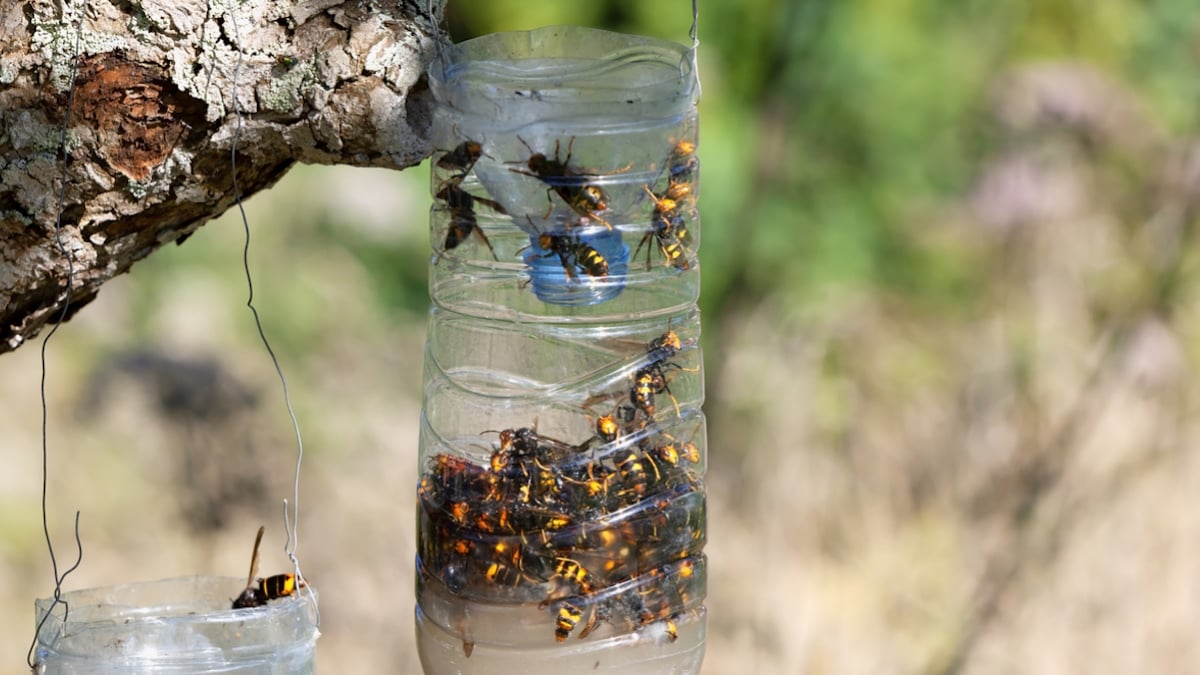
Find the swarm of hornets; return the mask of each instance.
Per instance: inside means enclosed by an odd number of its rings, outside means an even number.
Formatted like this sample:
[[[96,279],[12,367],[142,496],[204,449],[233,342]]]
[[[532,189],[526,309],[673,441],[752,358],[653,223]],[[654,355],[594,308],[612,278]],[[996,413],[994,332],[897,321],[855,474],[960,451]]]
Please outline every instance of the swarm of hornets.
[[[550,438],[529,427],[502,430],[486,465],[446,453],[434,456],[418,485],[418,550],[422,574],[434,578],[456,596],[480,601],[534,603],[549,613],[555,640],[562,642],[574,633],[584,638],[604,622],[620,629],[638,630],[660,623],[671,641],[677,637],[676,619],[695,608],[704,596],[705,508],[700,449],[690,441],[669,436],[652,423],[670,413],[657,404],[662,393],[674,400],[668,384],[678,372],[690,370],[673,360],[688,344],[671,329],[646,344],[636,370],[614,411],[595,420],[594,434],[576,444]]]
[[[607,220],[611,199],[600,183],[605,174],[590,173],[571,164],[574,136],[567,142],[564,157],[561,141],[556,141],[553,158],[536,151],[522,138],[517,138],[529,150],[529,157],[507,171],[533,178],[546,185],[547,206],[541,218],[548,218],[555,208],[555,198],[575,216],[575,224],[536,233],[534,255],[557,258],[568,280],[594,282],[607,280],[610,270],[609,261],[590,242],[585,229],[593,223],[612,231],[613,225]],[[657,247],[665,265],[681,271],[690,269],[693,255],[685,215],[694,209],[695,181],[699,166],[695,142],[681,139],[673,145],[662,165],[664,187],[656,192],[651,185],[640,185],[650,202],[649,226],[645,229],[634,253],[635,259],[646,247],[646,269],[651,270],[651,251]],[[451,150],[443,152],[434,163],[436,174],[442,177],[435,189],[435,197],[447,215],[448,222],[438,258],[473,237],[485,245],[494,260],[500,260],[479,222],[476,206],[482,204],[501,216],[508,215],[504,207],[496,201],[468,192],[462,185],[484,153],[482,143],[466,139]]]

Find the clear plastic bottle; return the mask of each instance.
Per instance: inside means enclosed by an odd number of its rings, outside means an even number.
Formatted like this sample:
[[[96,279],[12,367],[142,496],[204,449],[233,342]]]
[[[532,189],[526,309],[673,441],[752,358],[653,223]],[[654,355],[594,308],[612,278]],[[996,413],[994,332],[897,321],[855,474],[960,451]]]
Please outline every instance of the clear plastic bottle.
[[[697,673],[702,662],[705,630],[705,427],[699,329],[697,98],[693,48],[653,39],[576,27],[551,27],[528,32],[491,34],[451,47],[430,70],[436,105],[433,129],[431,311],[426,356],[417,514],[418,537],[416,631],[424,673]]]
[[[235,673],[259,675],[310,674],[314,672],[315,643],[319,634],[313,620],[309,599],[295,595],[270,602],[262,608],[232,610],[231,601],[245,587],[245,579],[198,576],[64,592],[68,607],[49,598],[36,600],[36,620],[40,626],[35,652],[36,672],[52,675],[72,675],[114,673],[157,673],[176,674]]]

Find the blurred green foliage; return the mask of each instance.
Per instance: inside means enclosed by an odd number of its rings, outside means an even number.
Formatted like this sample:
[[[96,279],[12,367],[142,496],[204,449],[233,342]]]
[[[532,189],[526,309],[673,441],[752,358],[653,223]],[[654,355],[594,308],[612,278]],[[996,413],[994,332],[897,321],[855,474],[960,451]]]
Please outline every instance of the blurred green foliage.
[[[1198,84],[1194,73],[1200,42],[1196,6],[1189,1],[967,0],[701,0],[700,9],[702,107],[704,307],[720,313],[732,298],[744,303],[778,291],[801,300],[839,288],[871,287],[950,309],[973,297],[971,266],[958,249],[924,246],[919,232],[932,207],[964,193],[989,140],[988,97],[997,77],[1007,70],[1035,60],[1084,60],[1137,87],[1174,126],[1190,124]],[[654,3],[626,0],[527,3],[516,0],[451,0],[446,21],[454,39],[556,23],[573,23],[684,40],[690,23],[689,2]]]

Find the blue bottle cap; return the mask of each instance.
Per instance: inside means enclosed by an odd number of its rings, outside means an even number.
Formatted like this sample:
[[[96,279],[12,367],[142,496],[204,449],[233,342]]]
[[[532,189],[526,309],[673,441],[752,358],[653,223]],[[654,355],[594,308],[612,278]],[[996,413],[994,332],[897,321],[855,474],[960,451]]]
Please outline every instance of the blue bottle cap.
[[[530,246],[523,259],[529,267],[530,281],[535,296],[549,304],[578,306],[598,304],[615,298],[624,288],[630,252],[619,231],[615,229],[597,229],[576,234],[568,229],[539,234],[530,234]],[[601,261],[607,265],[607,274],[599,274]]]

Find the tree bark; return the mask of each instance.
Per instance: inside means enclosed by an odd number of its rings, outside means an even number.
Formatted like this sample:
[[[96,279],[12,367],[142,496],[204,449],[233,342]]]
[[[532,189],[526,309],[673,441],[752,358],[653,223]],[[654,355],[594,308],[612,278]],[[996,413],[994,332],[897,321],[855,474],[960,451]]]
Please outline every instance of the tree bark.
[[[423,74],[439,33],[435,20],[446,0],[434,0],[432,18],[423,0],[378,4],[369,0],[89,0],[0,0],[0,353],[13,350],[61,316],[71,270],[69,315],[95,297],[103,283],[166,243],[179,241],[235,203],[231,157],[236,142],[237,184],[244,198],[273,184],[297,162],[402,168],[415,164],[430,153],[425,138],[431,108]],[[65,154],[59,148],[64,115],[67,123]],[[56,226],[60,192],[64,209]]]

